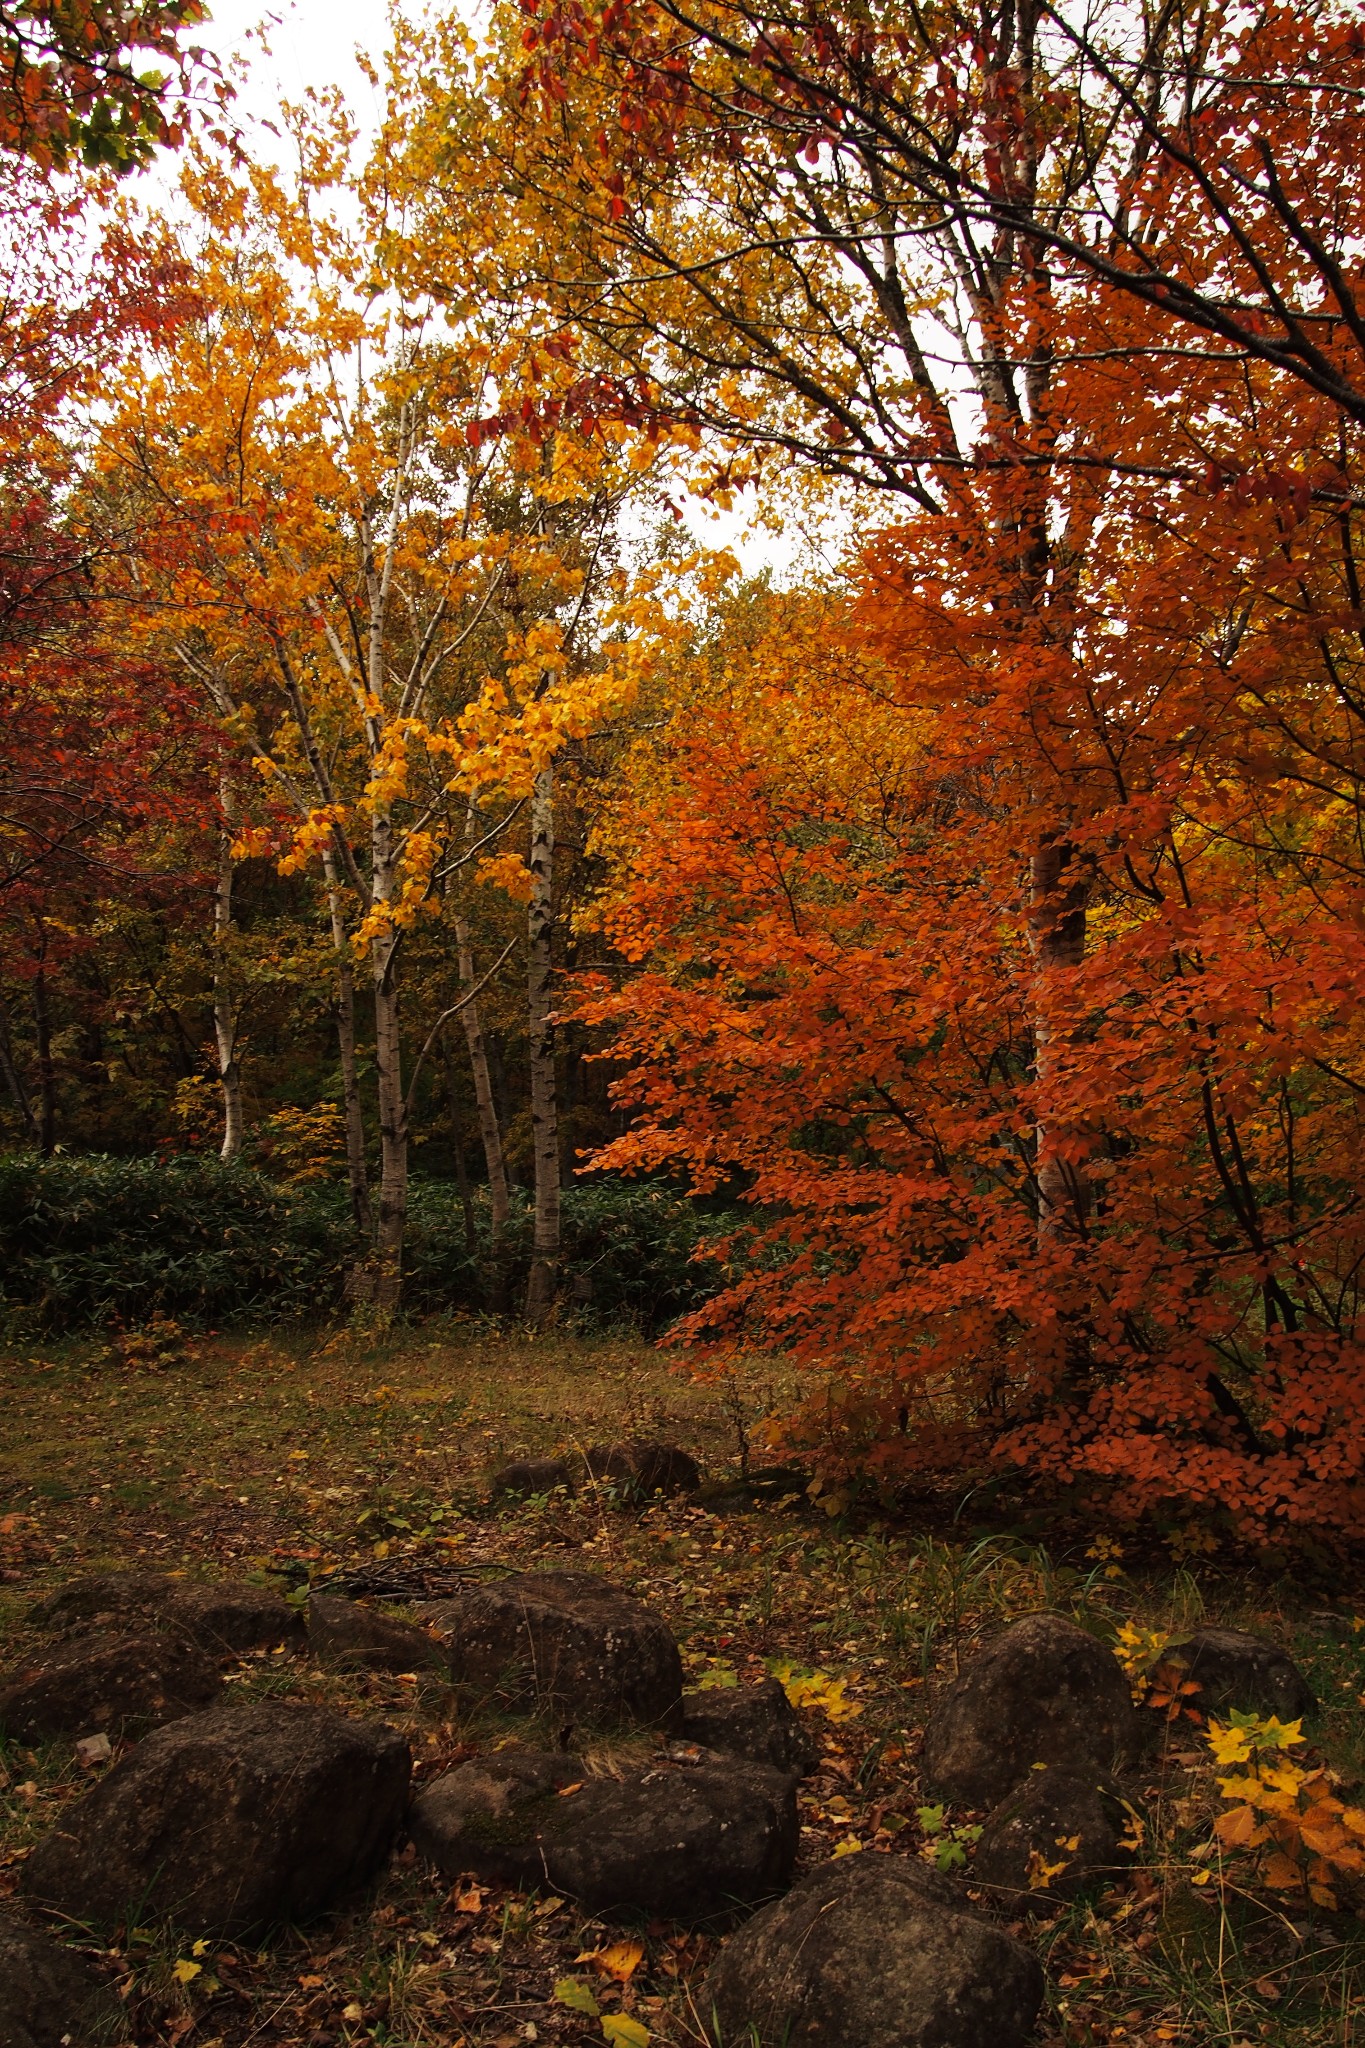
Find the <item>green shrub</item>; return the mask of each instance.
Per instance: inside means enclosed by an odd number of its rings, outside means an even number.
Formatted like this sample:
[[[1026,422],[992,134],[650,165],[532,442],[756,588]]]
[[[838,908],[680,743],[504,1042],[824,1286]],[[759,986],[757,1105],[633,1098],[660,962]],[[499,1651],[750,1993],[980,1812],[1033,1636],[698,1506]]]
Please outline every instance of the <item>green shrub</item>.
[[[697,1247],[718,1224],[693,1203],[653,1184],[604,1179],[566,1187],[561,1198],[565,1310],[596,1326],[629,1322],[648,1334],[661,1330],[717,1290],[721,1275],[715,1262],[694,1259]],[[475,1201],[476,1251],[471,1258],[460,1204],[449,1182],[415,1181],[410,1189],[404,1299],[413,1309],[490,1305],[498,1294],[489,1241],[489,1217],[485,1199]],[[505,1298],[514,1309],[524,1296],[532,1254],[533,1214],[528,1196],[515,1189],[501,1275]]]
[[[347,1189],[332,1182],[279,1187],[255,1170],[200,1157],[149,1159],[0,1157],[0,1310],[26,1310],[40,1326],[66,1329],[92,1324],[138,1325],[157,1313],[199,1325],[247,1317],[329,1313],[341,1304],[344,1272],[356,1255]],[[720,1270],[692,1255],[712,1224],[692,1203],[658,1187],[603,1179],[564,1190],[563,1227],[566,1312],[598,1325],[628,1321],[647,1333],[658,1331],[716,1289]],[[499,1275],[493,1270],[486,1199],[475,1200],[475,1243],[471,1251],[457,1191],[447,1182],[416,1180],[410,1185],[404,1302],[415,1313],[488,1308],[501,1297],[514,1310],[524,1295],[532,1247],[532,1211],[526,1195],[517,1192]]]
[[[143,1321],[156,1311],[202,1323],[255,1312],[290,1313],[331,1306],[346,1253],[346,1200],[300,1202],[252,1171],[204,1158],[145,1159],[0,1157],[0,1301],[32,1307],[48,1326]]]

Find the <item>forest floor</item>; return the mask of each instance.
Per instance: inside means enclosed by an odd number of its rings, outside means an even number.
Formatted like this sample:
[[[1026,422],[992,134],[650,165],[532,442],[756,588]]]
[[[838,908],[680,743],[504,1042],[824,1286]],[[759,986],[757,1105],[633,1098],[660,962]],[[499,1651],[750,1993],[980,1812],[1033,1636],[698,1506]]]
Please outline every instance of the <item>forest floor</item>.
[[[34,1598],[81,1572],[134,1565],[293,1587],[345,1565],[414,1573],[558,1565],[598,1571],[652,1602],[676,1630],[691,1682],[740,1683],[779,1664],[809,1678],[824,1763],[802,1787],[802,1868],[839,1851],[928,1853],[914,1765],[926,1703],[984,1632],[1021,1613],[1054,1606],[1110,1640],[1123,1623],[1176,1631],[1204,1619],[1270,1636],[1296,1657],[1323,1704],[1311,1748],[1354,1788],[1365,1772],[1365,1588],[1259,1570],[1232,1558],[1129,1551],[1079,1526],[974,1529],[969,1506],[901,1518],[828,1514],[801,1496],[761,1505],[666,1503],[633,1512],[592,1494],[490,1508],[487,1475],[502,1459],[634,1434],[660,1435],[693,1451],[713,1479],[737,1471],[740,1424],[769,1397],[766,1387],[699,1388],[641,1343],[521,1336],[446,1323],[377,1343],[346,1332],[204,1337],[157,1360],[120,1357],[100,1342],[23,1346],[0,1356],[0,1632],[6,1665],[34,1639],[23,1618]],[[525,2042],[601,2042],[602,2027],[554,1998],[566,1977],[591,1985],[604,2013],[630,2012],[658,2043],[699,2042],[693,2000],[716,1942],[656,1924],[635,1929],[642,1953],[623,1981],[603,1961],[615,1932],[561,1900],[439,1882],[408,1853],[348,1912],[259,1948],[213,1944],[194,1962],[163,1929],[137,1927],[94,1955],[125,1992],[137,2043],[175,2048],[358,2048],[367,2043],[506,2048]],[[1365,1925],[1345,1895],[1336,1913],[1258,1888],[1239,1864],[1206,1881],[1217,1776],[1197,1729],[1178,1723],[1149,1769],[1147,1843],[1131,1878],[1026,1930],[1049,1970],[1039,2048],[1205,2048],[1356,2048],[1365,2041]],[[460,1714],[441,1685],[255,1659],[233,1677],[240,1690],[320,1701],[387,1718],[409,1734],[421,1778],[505,1730]],[[0,1907],[12,1893],[25,1852],[90,1780],[68,1744],[0,1746]],[[608,1744],[588,1764],[611,1768]]]

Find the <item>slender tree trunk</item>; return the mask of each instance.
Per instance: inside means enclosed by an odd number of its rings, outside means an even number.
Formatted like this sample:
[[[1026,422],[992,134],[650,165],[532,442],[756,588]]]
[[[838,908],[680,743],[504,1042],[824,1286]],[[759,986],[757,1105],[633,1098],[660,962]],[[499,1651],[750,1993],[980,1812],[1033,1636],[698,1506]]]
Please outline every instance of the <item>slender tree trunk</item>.
[[[506,1260],[510,1199],[499,1119],[477,997],[465,1003],[460,1013],[471,1067],[477,1115],[489,1188],[490,1212],[490,1256],[491,1262],[490,1305],[497,1313],[507,1310]],[[463,990],[472,989],[475,980],[470,932],[465,918],[456,916],[455,925],[459,976]]]
[[[363,1113],[357,1072],[354,969],[345,924],[342,892],[334,853],[323,853],[331,930],[337,968],[336,1022],[343,1089],[349,1186],[357,1235],[368,1244],[374,1233],[366,1157]]]
[[[0,1069],[26,1134],[33,1144],[41,1145],[40,1129],[14,1055],[7,1007],[0,995]]]
[[[479,1129],[489,1189],[491,1282],[489,1306],[497,1313],[505,1312],[508,1306],[506,1259],[510,1206],[509,1189],[496,1099],[477,997],[466,1000],[460,1012],[470,1063]],[[467,996],[475,984],[472,938],[467,920],[457,912],[454,918],[458,971],[462,990]],[[479,817],[473,802],[467,806],[465,825],[465,847],[472,846],[478,837]]]
[[[1079,860],[1070,841],[1059,833],[1041,841],[1030,862],[1029,892],[1035,961],[1041,981],[1053,970],[1080,966],[1085,954],[1087,906],[1091,882],[1088,867]],[[1057,1127],[1059,1120],[1042,1115],[1035,1129],[1039,1240],[1069,1229],[1082,1230],[1090,1211],[1092,1192],[1084,1158],[1066,1156],[1075,1150],[1075,1132],[1069,1147]],[[1052,1031],[1046,998],[1036,1005],[1033,1023],[1035,1082],[1045,1098],[1067,1038]]]
[[[552,1309],[558,1286],[561,1245],[561,1198],[555,1063],[555,1035],[551,1009],[554,829],[552,768],[547,765],[536,777],[532,793],[530,865],[532,880],[528,917],[528,1005],[530,1048],[530,1083],[535,1183],[535,1210],[533,1252],[526,1299],[526,1316],[533,1325],[543,1324]]]
[[[407,1207],[408,1125],[402,1074],[397,969],[400,933],[391,927],[376,934],[371,947],[375,1018],[376,1071],[381,1153],[381,1173],[375,1243],[377,1274],[375,1300],[380,1307],[395,1307],[401,1287],[401,1266]],[[376,909],[391,907],[396,894],[397,870],[391,821],[381,813],[374,818],[372,830],[372,889]]]
[[[461,1106],[454,1059],[447,1032],[441,1033],[441,1053],[446,1083],[452,1134],[452,1153],[463,1216],[467,1250],[473,1259],[477,1250],[477,1232],[472,1198],[460,1126]]]
[[[56,1102],[55,1071],[52,1054],[50,1013],[45,970],[40,966],[32,985],[32,1001],[35,1024],[40,1105],[38,1123],[39,1148],[43,1157],[50,1157],[55,1148]]]
[[[232,791],[228,776],[220,778],[220,805],[222,813],[217,883],[214,904],[213,1020],[225,1127],[219,1156],[226,1162],[236,1161],[241,1155],[244,1134],[240,1069],[237,1054],[237,1010],[233,995],[230,944],[233,927]]]

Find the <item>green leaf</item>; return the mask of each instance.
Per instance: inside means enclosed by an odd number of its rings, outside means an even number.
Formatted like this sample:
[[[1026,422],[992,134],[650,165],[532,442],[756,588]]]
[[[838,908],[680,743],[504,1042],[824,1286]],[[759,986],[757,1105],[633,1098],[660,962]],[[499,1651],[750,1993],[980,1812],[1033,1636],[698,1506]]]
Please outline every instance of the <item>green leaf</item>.
[[[600,2007],[591,1989],[580,1980],[566,1976],[555,1983],[553,1995],[554,2000],[571,2010],[593,2017],[600,2016]]]

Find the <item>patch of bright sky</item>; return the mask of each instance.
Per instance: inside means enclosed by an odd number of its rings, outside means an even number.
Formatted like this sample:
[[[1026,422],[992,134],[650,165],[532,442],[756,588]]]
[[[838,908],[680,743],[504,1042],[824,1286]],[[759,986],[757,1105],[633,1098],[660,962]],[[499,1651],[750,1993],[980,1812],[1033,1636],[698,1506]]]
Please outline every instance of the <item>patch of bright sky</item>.
[[[274,156],[277,147],[271,131],[283,103],[301,100],[310,89],[340,88],[359,132],[358,147],[362,152],[382,119],[380,90],[369,82],[355,59],[358,47],[376,64],[381,76],[389,32],[389,0],[286,0],[265,12],[259,0],[215,0],[211,19],[197,30],[193,39],[233,70],[238,85],[233,110],[247,147]],[[782,583],[835,569],[848,535],[847,516],[813,503],[803,491],[770,503],[766,519],[756,519],[751,493],[720,515],[694,500],[680,500],[685,523],[695,542],[710,549],[730,548],[746,574],[768,573]],[[175,160],[163,159],[148,178],[163,202],[174,206]],[[476,5],[465,8],[468,19],[477,16]],[[413,12],[422,12],[421,0],[413,0]]]

